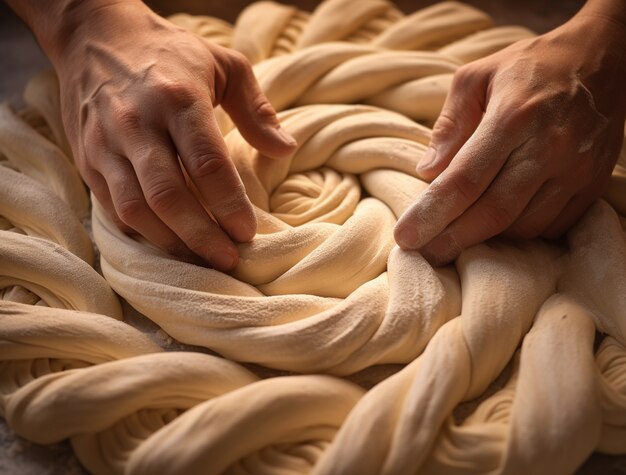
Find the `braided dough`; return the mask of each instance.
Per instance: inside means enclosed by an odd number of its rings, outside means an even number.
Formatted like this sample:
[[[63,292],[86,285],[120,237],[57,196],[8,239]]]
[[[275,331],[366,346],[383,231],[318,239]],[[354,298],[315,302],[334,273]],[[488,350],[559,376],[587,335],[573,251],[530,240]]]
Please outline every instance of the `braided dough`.
[[[253,242],[240,245],[241,262],[232,276],[176,260],[143,241],[120,233],[93,198],[91,221],[101,272],[95,271],[92,243],[83,225],[91,204],[74,166],[59,114],[58,81],[50,72],[33,79],[24,91],[28,108],[18,113],[3,105],[0,112],[0,412],[17,434],[43,445],[69,438],[81,463],[92,473],[196,473],[436,474],[467,473],[571,473],[595,450],[626,454],[626,266],[624,154],[604,201],[598,201],[569,233],[565,244],[492,240],[464,251],[453,266],[433,269],[419,254],[395,247],[391,231],[398,216],[429,185],[415,177],[415,167],[430,138],[429,124],[436,120],[455,69],[533,33],[518,27],[495,27],[486,13],[456,2],[443,2],[405,17],[386,0],[326,0],[312,13],[270,2],[256,2],[242,13],[234,26],[210,17],[173,16],[172,21],[209,39],[244,52],[253,63],[261,85],[299,146],[287,160],[270,160],[249,146],[222,112],[217,112],[226,142],[255,209],[260,228]],[[368,391],[358,384],[371,366],[386,364],[406,365]],[[459,408],[478,397],[481,402],[469,416],[459,417]],[[160,327],[139,318],[116,295]],[[606,335],[594,351],[596,329]],[[163,342],[164,331],[178,342]]]

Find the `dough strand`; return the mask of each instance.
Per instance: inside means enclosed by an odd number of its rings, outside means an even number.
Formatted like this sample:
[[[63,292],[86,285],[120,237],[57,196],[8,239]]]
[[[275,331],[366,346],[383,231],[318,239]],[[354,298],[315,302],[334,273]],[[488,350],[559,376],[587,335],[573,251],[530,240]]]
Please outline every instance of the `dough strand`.
[[[122,233],[87,193],[75,167],[61,121],[58,80],[46,71],[26,85],[24,111],[0,105],[0,414],[16,434],[41,445],[69,439],[79,461],[93,474],[199,473],[253,474],[472,474],[573,473],[593,451],[626,454],[626,145],[604,200],[598,200],[560,242],[512,242],[499,237],[465,250],[453,265],[434,269],[418,252],[400,250],[391,235],[397,218],[429,184],[417,178],[416,165],[424,153],[454,72],[464,64],[534,34],[518,26],[495,26],[488,14],[458,2],[442,2],[406,16],[387,0],[325,0],[311,13],[264,0],[247,7],[234,25],[206,16],[175,15],[170,20],[216,43],[239,50],[249,58],[263,90],[278,111],[282,126],[298,140],[298,147],[284,161],[267,158],[248,145],[221,109],[216,111],[228,149],[253,204],[259,225],[255,239],[239,245],[240,263],[231,275],[175,259],[142,239]]]

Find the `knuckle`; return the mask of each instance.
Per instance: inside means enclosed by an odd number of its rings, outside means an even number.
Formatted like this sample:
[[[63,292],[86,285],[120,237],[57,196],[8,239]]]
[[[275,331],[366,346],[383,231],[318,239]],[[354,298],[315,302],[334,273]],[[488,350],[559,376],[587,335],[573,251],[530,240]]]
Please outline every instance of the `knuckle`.
[[[213,152],[199,155],[190,158],[188,168],[189,173],[196,178],[202,178],[214,176],[223,171],[227,168],[229,161],[227,157],[218,153]]]
[[[256,116],[263,121],[271,120],[276,121],[276,114],[274,109],[267,99],[260,93],[256,98],[253,103],[254,111]]]
[[[475,68],[471,65],[463,65],[457,69],[453,76],[452,83],[452,89],[461,91],[467,89],[472,83],[476,73]]]
[[[191,87],[187,83],[169,79],[162,78],[155,82],[154,88],[158,95],[168,104],[180,107],[187,107],[193,104],[196,100],[196,96],[197,96],[195,88]]]
[[[456,94],[471,94],[479,96],[485,94],[489,77],[490,63],[486,57],[461,66],[456,70],[452,78],[451,89]]]
[[[143,169],[150,169],[154,170],[155,164],[158,163],[158,159],[161,155],[159,149],[149,142],[135,144],[135,149],[129,154],[128,158],[133,164],[142,168]]]
[[[481,219],[486,228],[496,233],[503,231],[513,222],[513,215],[509,209],[496,203],[491,203],[485,204],[480,208],[480,213]]]
[[[256,79],[249,61],[246,56],[239,52],[235,51],[228,51],[226,65],[229,78],[229,81],[240,81],[245,85],[256,81]]]
[[[139,111],[135,107],[131,106],[119,106],[116,110],[114,116],[119,128],[126,131],[136,131],[140,129],[141,125],[141,117]]]
[[[117,213],[121,221],[126,224],[131,225],[141,219],[141,216],[145,213],[146,207],[145,203],[141,198],[134,196],[123,196],[118,199],[116,207]]]
[[[455,118],[446,111],[444,110],[438,117],[433,129],[432,134],[432,138],[433,142],[437,143],[441,143],[446,141],[448,137],[452,135],[457,128],[457,122]]]
[[[200,233],[194,233],[196,234],[185,236],[184,239],[185,243],[188,248],[197,253],[202,253],[206,248],[206,241],[200,238]]]
[[[156,182],[146,190],[146,199],[149,205],[157,214],[162,213],[166,213],[174,207],[180,195],[179,191],[174,184],[167,180],[162,180]]]
[[[502,106],[496,113],[496,121],[504,130],[526,130],[528,126],[534,124],[537,113],[536,104],[532,101],[511,100]]]
[[[453,195],[459,197],[468,203],[472,203],[477,199],[480,194],[480,188],[477,182],[464,173],[456,173],[448,177],[447,184],[448,190],[445,190]]]
[[[228,59],[230,68],[232,73],[246,74],[251,73],[252,69],[248,59],[245,55],[238,51],[230,50],[228,52]]]
[[[82,133],[84,140],[85,148],[92,148],[96,149],[105,145],[107,141],[107,133],[105,125],[101,118],[95,115],[85,122],[83,128]]]

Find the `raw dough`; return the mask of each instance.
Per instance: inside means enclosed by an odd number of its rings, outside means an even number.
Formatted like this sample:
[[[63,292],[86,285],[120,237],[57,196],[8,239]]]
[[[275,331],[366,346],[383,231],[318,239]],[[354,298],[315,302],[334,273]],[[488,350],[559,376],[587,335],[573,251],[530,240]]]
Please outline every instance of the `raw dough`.
[[[0,412],[17,434],[43,444],[69,439],[79,459],[91,473],[202,473],[288,473],[405,474],[409,471],[432,474],[491,473],[572,473],[593,450],[626,454],[626,239],[616,209],[623,214],[624,182],[618,169],[607,203],[599,200],[570,232],[565,246],[537,241],[519,244],[495,239],[464,251],[454,265],[434,270],[419,254],[394,247],[391,231],[397,217],[429,185],[415,177],[415,166],[429,140],[430,130],[411,119],[431,123],[438,114],[453,72],[459,65],[533,34],[517,27],[495,27],[487,14],[457,2],[443,2],[405,17],[386,0],[326,0],[312,14],[269,2],[258,2],[244,11],[234,26],[209,17],[175,16],[176,23],[245,53],[254,63],[261,84],[280,113],[281,124],[297,138],[299,147],[288,160],[269,160],[250,147],[222,114],[219,124],[257,214],[260,232],[252,243],[240,245],[241,261],[233,276],[178,261],[145,243],[120,233],[92,199],[92,224],[103,276],[93,269],[92,245],[81,225],[90,204],[73,164],[60,120],[57,78],[47,73],[30,82],[25,92],[28,109],[17,114],[2,105],[0,114]],[[369,391],[347,380],[368,367],[390,363],[407,365]],[[454,419],[455,407],[474,398],[483,398],[476,411],[462,421]],[[162,329],[138,319],[119,301],[113,290]],[[607,334],[594,355],[595,329]],[[499,377],[506,381],[498,391],[491,384]],[[166,344],[167,333],[183,343]]]

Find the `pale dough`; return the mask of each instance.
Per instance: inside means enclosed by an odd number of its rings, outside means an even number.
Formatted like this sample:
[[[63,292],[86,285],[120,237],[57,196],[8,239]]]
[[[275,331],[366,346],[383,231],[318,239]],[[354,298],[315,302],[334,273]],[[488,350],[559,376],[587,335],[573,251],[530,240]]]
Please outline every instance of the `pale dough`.
[[[428,185],[417,178],[415,168],[431,136],[426,125],[436,120],[455,69],[533,33],[519,27],[495,27],[486,13],[456,2],[443,2],[405,17],[386,0],[326,0],[312,13],[270,2],[257,2],[244,11],[234,26],[217,19],[179,14],[171,20],[212,40],[247,54],[284,127],[297,139],[299,146],[287,160],[268,159],[249,147],[222,112],[218,116],[230,152],[255,207],[259,225],[257,238],[240,246],[241,262],[232,275],[178,261],[140,240],[121,234],[92,199],[92,230],[100,256],[101,274],[93,269],[93,246],[82,224],[91,204],[72,161],[59,114],[58,81],[50,72],[33,79],[24,92],[28,109],[18,113],[0,106],[0,412],[17,434],[43,445],[69,438],[81,463],[92,473],[103,474],[202,473],[360,474],[571,473],[595,450],[626,454],[626,241],[623,227],[625,185],[623,168],[617,167],[606,201],[598,201],[569,233],[565,244],[492,240],[464,251],[453,266],[434,269],[418,253],[399,250],[391,239],[394,221]],[[368,391],[346,379],[368,367],[390,363],[407,365]],[[140,331],[126,322],[117,294],[163,329]],[[485,398],[464,421],[454,420],[455,407],[474,398]],[[162,330],[186,345],[177,352],[163,351]],[[252,363],[276,370],[264,379],[239,363]],[[491,384],[511,368],[503,387],[486,397]],[[607,335],[593,354],[596,329]]]

